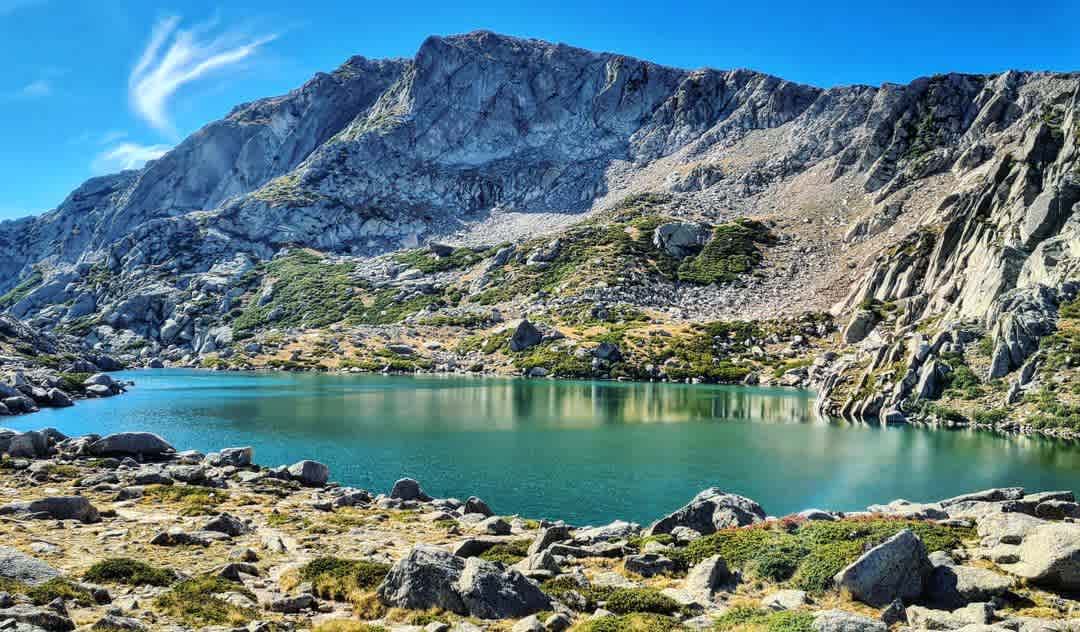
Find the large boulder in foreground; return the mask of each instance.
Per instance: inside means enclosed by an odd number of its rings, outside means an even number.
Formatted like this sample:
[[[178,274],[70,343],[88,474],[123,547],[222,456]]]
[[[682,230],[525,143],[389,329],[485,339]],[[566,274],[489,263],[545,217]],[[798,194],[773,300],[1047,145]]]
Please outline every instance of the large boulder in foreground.
[[[443,549],[427,545],[417,545],[407,556],[396,563],[378,589],[378,596],[384,604],[394,607],[425,610],[435,608],[485,619],[519,618],[552,608],[550,600],[536,584],[517,571],[477,558],[462,559]]]
[[[468,614],[462,598],[455,588],[465,566],[465,559],[456,556],[441,548],[425,545],[417,545],[403,558],[395,564],[377,590],[380,600],[388,606],[409,609],[425,609],[436,608],[462,614]]]
[[[715,487],[704,490],[696,495],[688,504],[653,524],[648,531],[648,535],[671,533],[672,529],[680,526],[689,528],[702,534],[710,534],[721,529],[744,526],[761,522],[766,518],[765,511],[753,500],[734,494],[727,493]]]
[[[1047,523],[1036,525],[1030,529],[1016,548],[1017,562],[1013,564],[1001,564],[1004,569],[1033,583],[1047,587],[1071,592],[1080,590],[1080,525],[1073,523]]]
[[[520,618],[534,613],[551,609],[551,600],[536,584],[514,569],[505,570],[500,566],[477,557],[466,559],[464,570],[458,582],[458,589],[470,615],[484,619]]]
[[[60,576],[61,572],[42,561],[13,548],[0,546],[0,579],[12,580],[31,585],[37,585]]]
[[[94,456],[122,456],[145,457],[157,457],[175,452],[173,446],[157,434],[146,432],[122,432],[108,435],[94,442],[88,447],[88,451]]]
[[[77,520],[84,523],[93,523],[101,521],[98,510],[84,496],[58,496],[43,498],[31,501],[23,501],[8,503],[0,507],[0,515],[21,515],[32,518],[63,520]]]
[[[898,599],[906,602],[918,598],[923,592],[924,586],[933,569],[922,540],[911,531],[906,529],[868,551],[834,577],[834,582],[840,589],[848,592],[854,599],[875,607],[882,607]]]

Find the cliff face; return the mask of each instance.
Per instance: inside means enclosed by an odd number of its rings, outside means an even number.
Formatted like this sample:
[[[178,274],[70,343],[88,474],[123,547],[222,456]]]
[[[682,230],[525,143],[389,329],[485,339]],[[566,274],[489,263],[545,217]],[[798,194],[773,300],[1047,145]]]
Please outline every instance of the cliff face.
[[[814,379],[846,384],[835,397],[850,397],[852,366],[881,381],[878,362],[906,355],[912,333],[922,322],[977,322],[994,337],[993,376],[1015,372],[1030,356],[1078,274],[1077,75],[1011,72],[993,76],[943,75],[898,85],[820,89],[749,71],[680,70],[612,54],[478,32],[460,36],[428,38],[411,60],[375,61],[358,58],[286,95],[241,106],[140,170],[90,180],[44,216],[0,224],[0,291],[18,290],[2,301],[11,312],[42,326],[108,327],[95,340],[134,336],[168,348],[179,322],[188,348],[220,326],[249,289],[237,281],[286,248],[307,247],[354,261],[434,240],[491,245],[561,231],[569,223],[617,206],[631,194],[664,193],[668,215],[711,224],[745,216],[768,220],[777,238],[765,248],[761,273],[743,283],[694,289],[654,279],[632,293],[631,302],[676,304],[692,318],[788,313],[829,307],[852,322],[844,336],[851,353]],[[921,368],[908,364],[914,375],[889,377],[873,388],[898,393],[882,401],[842,404],[826,395],[827,409],[874,411],[900,402]]]

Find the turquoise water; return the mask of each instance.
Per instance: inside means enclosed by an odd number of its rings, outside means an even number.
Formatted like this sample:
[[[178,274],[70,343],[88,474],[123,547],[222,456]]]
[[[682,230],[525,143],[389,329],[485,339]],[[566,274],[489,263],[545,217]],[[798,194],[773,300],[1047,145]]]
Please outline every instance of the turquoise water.
[[[148,430],[160,433],[180,449],[212,450],[224,446],[253,445],[258,463],[274,465],[311,457],[329,464],[334,481],[385,492],[399,476],[413,476],[434,496],[481,496],[499,513],[565,519],[579,524],[605,522],[619,517],[645,523],[681,505],[702,488],[716,486],[754,498],[771,514],[780,515],[810,507],[854,509],[900,497],[927,501],[991,486],[1023,485],[1033,489],[1080,489],[1080,449],[1071,444],[1043,439],[1003,437],[986,433],[859,425],[816,419],[812,392],[762,388],[444,377],[348,376],[280,373],[250,374],[163,370],[121,373],[119,377],[137,381],[129,393],[116,398],[80,402],[74,407],[3,420],[18,430],[52,425],[69,434]]]

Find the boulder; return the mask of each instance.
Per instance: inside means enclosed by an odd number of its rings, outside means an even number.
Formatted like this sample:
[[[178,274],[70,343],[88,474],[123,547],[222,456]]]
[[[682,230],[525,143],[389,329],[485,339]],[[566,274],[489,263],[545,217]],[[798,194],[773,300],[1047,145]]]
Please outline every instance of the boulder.
[[[91,626],[91,630],[98,630],[104,632],[116,632],[121,631],[140,632],[146,629],[139,620],[131,617],[127,617],[115,614],[106,614]]]
[[[0,621],[4,622],[11,621],[15,624],[4,628],[20,632],[66,632],[75,629],[75,625],[65,612],[60,612],[48,606],[42,607],[20,604],[6,608],[0,609]]]
[[[1044,523],[1032,527],[1023,537],[1016,551],[1018,562],[1011,564],[1001,564],[1005,570],[1026,579],[1035,584],[1064,591],[1080,591],[1080,524],[1070,523]]]
[[[61,572],[40,560],[11,547],[0,546],[0,578],[11,580],[31,585],[37,585],[60,576]]]
[[[696,254],[708,241],[712,233],[710,227],[704,224],[689,222],[669,222],[660,225],[653,231],[653,245],[673,257],[684,258]]]
[[[574,533],[575,540],[591,543],[603,542],[617,540],[624,540],[639,534],[641,530],[640,524],[617,520],[609,524],[596,527],[592,527],[579,530]]]
[[[147,432],[122,432],[108,435],[99,439],[88,446],[88,451],[95,456],[117,456],[156,457],[175,452],[174,448],[159,435]]]
[[[786,589],[777,591],[768,595],[762,599],[762,605],[767,608],[776,611],[793,610],[810,603],[806,592],[801,590]]]
[[[288,473],[291,478],[299,482],[303,485],[313,487],[320,487],[326,484],[329,477],[329,468],[325,465],[319,462],[311,460],[302,460],[288,467]]]
[[[246,467],[251,465],[253,461],[253,448],[249,446],[244,447],[234,447],[222,449],[218,452],[207,455],[206,460],[211,466],[218,467],[227,466],[242,467]]]
[[[527,319],[522,319],[515,328],[509,342],[509,347],[511,351],[516,352],[522,351],[540,343],[543,337],[541,332]]]
[[[32,518],[63,520],[77,520],[84,523],[93,523],[101,521],[98,510],[84,496],[58,496],[56,497],[47,497],[31,501],[23,501],[8,503],[0,507],[0,515],[23,515]]]
[[[477,530],[486,534],[500,536],[510,535],[511,531],[511,526],[507,521],[500,517],[496,516],[492,516],[484,519],[476,525]]]
[[[649,577],[673,572],[676,566],[673,560],[661,555],[653,553],[646,553],[642,554],[628,556],[624,563],[627,571],[633,572],[644,577]]]
[[[855,312],[842,334],[843,341],[847,344],[855,344],[865,339],[876,326],[879,320],[877,314],[869,310],[860,309]]]
[[[883,607],[898,598],[906,602],[922,595],[925,583],[933,569],[922,541],[910,530],[905,529],[867,552],[836,575],[833,580],[839,588],[849,593],[855,599],[875,607]]]
[[[464,505],[464,513],[481,514],[485,516],[492,516],[494,513],[486,503],[478,497],[472,496],[467,499]]]
[[[717,591],[724,585],[732,579],[731,574],[725,561],[718,555],[714,555],[700,562],[691,568],[683,584],[683,590],[704,602],[710,602]]]
[[[500,619],[524,617],[538,612],[551,610],[551,600],[536,584],[514,569],[503,570],[499,565],[474,557],[467,560],[458,582],[458,590],[470,615],[484,619]]]
[[[534,555],[548,548],[555,543],[570,539],[570,530],[568,526],[562,525],[554,525],[540,531],[528,548],[528,555]]]
[[[886,632],[887,626],[882,622],[863,616],[840,610],[825,610],[814,613],[812,627],[815,632]]]
[[[223,533],[233,537],[243,535],[251,532],[253,529],[241,520],[227,513],[221,513],[209,521],[203,526],[203,530]]]
[[[269,609],[274,612],[279,612],[285,614],[296,614],[306,610],[314,610],[318,604],[314,596],[310,594],[302,594],[300,595],[283,597],[273,600],[269,605]]]
[[[653,524],[648,530],[647,535],[670,533],[676,526],[684,526],[706,535],[721,529],[759,523],[765,519],[766,515],[763,509],[751,499],[721,491],[717,488],[709,488],[696,495],[688,504]]]
[[[1002,595],[1010,589],[1013,583],[1011,578],[988,569],[948,564],[940,564],[935,566],[926,583],[924,597],[929,604],[936,608],[952,610],[963,607],[973,602],[985,602]]]
[[[455,586],[465,567],[465,560],[437,547],[426,545],[417,545],[394,565],[376,591],[380,599],[386,606],[422,610],[436,608],[460,614],[469,613],[464,601]]]
[[[422,610],[438,608],[460,614],[486,619],[519,618],[552,608],[550,600],[537,585],[513,569],[504,569],[499,565],[476,558],[462,559],[440,548],[427,545],[416,545],[408,555],[397,562],[377,590],[381,602],[389,606]]]
[[[52,388],[47,391],[47,404],[54,407],[68,407],[73,405],[71,397],[66,393],[58,388]]]
[[[416,480],[409,478],[404,478],[396,481],[390,493],[390,498],[399,499],[405,501],[414,500],[425,501],[430,501],[431,497],[424,493],[420,485]]]

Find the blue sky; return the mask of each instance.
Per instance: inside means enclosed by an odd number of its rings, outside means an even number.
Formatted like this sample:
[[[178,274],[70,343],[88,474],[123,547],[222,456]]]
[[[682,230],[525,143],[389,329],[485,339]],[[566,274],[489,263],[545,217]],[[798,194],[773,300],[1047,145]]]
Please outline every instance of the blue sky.
[[[0,220],[53,209],[77,184],[94,175],[140,164],[241,102],[280,93],[297,86],[318,71],[331,70],[352,54],[380,57],[411,56],[426,35],[459,33],[480,28],[631,55],[679,67],[751,68],[821,86],[857,83],[907,82],[916,77],[945,71],[994,72],[1006,69],[1080,70],[1079,3],[1075,0],[1008,2],[859,2],[773,0],[767,3],[688,0],[678,3],[631,0],[600,2],[404,2],[263,0],[247,3],[190,1],[166,4],[148,0],[0,0],[0,127]]]

